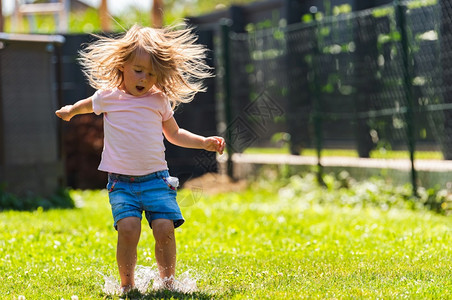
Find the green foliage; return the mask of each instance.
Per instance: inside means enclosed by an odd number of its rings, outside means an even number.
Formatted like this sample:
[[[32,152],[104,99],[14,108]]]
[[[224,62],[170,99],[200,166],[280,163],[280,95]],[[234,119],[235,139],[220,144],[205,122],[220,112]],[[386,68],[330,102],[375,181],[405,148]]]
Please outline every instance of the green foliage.
[[[43,197],[32,194],[31,193],[24,196],[18,196],[7,192],[0,188],[0,211],[7,210],[11,210],[30,211],[38,209],[42,209],[47,210],[53,208],[74,208],[75,206],[74,202],[71,197],[68,190],[63,188],[59,188],[54,194],[49,197]]]
[[[204,14],[210,13],[217,10],[222,10],[226,9],[232,5],[243,5],[255,2],[255,0],[196,0],[198,1],[190,0],[186,0],[178,1],[174,0],[165,1],[165,13],[172,15],[187,16],[198,16]]]
[[[195,193],[185,190],[179,190],[179,201],[190,197],[192,205],[182,207],[186,223],[176,231],[178,250],[177,275],[189,271],[193,279],[197,280],[198,292],[191,294],[149,291],[145,296],[135,292],[129,299],[325,299],[375,298],[444,299],[450,296],[452,277],[450,266],[452,235],[452,219],[429,211],[411,204],[405,187],[396,187],[374,180],[358,183],[345,174],[336,178],[330,175],[325,177],[326,189],[317,185],[312,175],[296,176],[280,179],[278,173],[269,171],[250,184],[248,190],[209,196],[206,187]],[[118,278],[115,260],[116,233],[113,227],[106,191],[72,191],[71,196],[83,207],[72,210],[56,210],[28,212],[0,212],[0,293],[4,299],[17,299],[21,294],[27,299],[70,299],[74,294],[80,299],[118,298],[102,293],[105,276]],[[152,266],[154,262],[152,233],[144,221],[138,254],[138,264]]]
[[[74,33],[87,33],[100,32],[100,20],[99,15],[97,10],[93,8],[89,8],[83,13],[71,13],[69,17],[69,32]]]
[[[151,26],[151,22],[150,17],[151,13],[148,11],[143,11],[133,7],[129,7],[127,10],[118,16],[116,16],[112,19],[113,31],[122,31],[131,27],[135,24],[139,24],[143,26]]]
[[[196,16],[209,13],[221,9],[226,9],[231,5],[242,5],[253,2],[254,0],[207,1],[207,0],[194,1],[190,0],[178,1],[171,0],[165,1],[164,16],[164,24],[171,24],[180,22],[185,18],[189,16]],[[71,13],[69,17],[69,33],[95,33],[101,31],[99,14],[97,8],[89,8],[83,12]],[[151,22],[151,12],[140,10],[131,5],[118,15],[111,17],[112,30],[115,32],[121,32],[130,27],[136,23],[146,26],[150,26]],[[55,33],[57,27],[54,16],[49,15],[39,15],[31,19],[23,18],[21,25],[24,31],[29,32],[30,28],[34,27],[34,33],[47,34]],[[5,32],[11,32],[11,16],[5,17]],[[33,26],[30,26],[30,22],[34,22]]]
[[[419,210],[428,209],[442,214],[449,215],[452,213],[452,187],[443,188],[437,187],[427,189],[422,187],[418,188],[417,197],[413,197],[411,185],[395,186],[388,181],[380,177],[374,177],[362,181],[358,181],[351,177],[347,171],[343,171],[336,175],[332,173],[324,175],[322,179],[325,184],[325,189],[312,187],[318,185],[317,175],[310,173],[303,176],[297,175],[292,175],[284,176],[289,179],[281,186],[277,186],[277,193],[284,196],[285,199],[290,198],[298,199],[302,198],[311,205],[318,204],[331,204],[343,207],[356,207],[360,208],[371,207],[376,207],[384,210],[395,209],[408,209]],[[312,195],[306,198],[307,193]],[[266,180],[264,175],[264,182],[272,180]]]
[[[416,1],[411,1],[407,3],[407,7],[410,9],[422,8],[424,7],[437,5],[438,4],[438,0],[414,0]]]
[[[296,175],[290,178],[289,183],[278,191],[286,197],[305,198],[310,205],[327,203],[345,207],[355,208],[376,207],[385,210],[396,208],[399,209],[422,209],[425,207],[444,214],[448,214],[451,209],[452,199],[452,191],[445,190],[419,188],[418,193],[418,197],[413,197],[411,184],[407,184],[402,186],[393,186],[380,177],[374,177],[364,181],[357,181],[353,178],[345,170],[336,176],[333,174],[328,174],[323,177],[323,181],[326,186],[326,190],[319,189],[313,190],[311,186],[317,184],[317,177],[313,174],[309,174],[303,177]],[[306,197],[306,193],[311,193],[311,197]]]
[[[287,151],[288,149],[288,144],[290,143],[290,139],[291,137],[289,133],[285,132],[278,132],[272,135],[271,140],[272,144],[275,144],[279,149],[282,147],[286,148]]]
[[[120,15],[114,16],[110,15],[110,22],[112,26],[112,32],[121,32],[129,28],[135,24],[139,24],[143,26],[150,26],[150,15],[151,15],[149,11],[143,11],[133,7],[129,7],[123,11]],[[81,32],[86,33],[101,32],[100,20],[99,15],[97,9],[92,8],[82,13],[72,13],[70,16],[70,24],[69,28],[70,32],[77,33]]]

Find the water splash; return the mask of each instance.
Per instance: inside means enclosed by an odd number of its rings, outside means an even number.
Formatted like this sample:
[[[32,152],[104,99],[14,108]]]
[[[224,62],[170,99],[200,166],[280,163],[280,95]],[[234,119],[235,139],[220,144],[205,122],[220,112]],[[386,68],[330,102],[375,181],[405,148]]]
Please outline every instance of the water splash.
[[[118,295],[120,295],[121,291],[120,290],[120,286],[119,284],[113,276],[107,276],[99,272],[98,273],[102,276],[103,276],[105,282],[102,291],[107,295],[113,296]]]
[[[149,267],[138,265],[135,270],[135,283],[137,288],[140,292],[141,293],[146,293],[152,281],[156,282],[154,281],[159,278],[158,271],[154,270],[150,267]]]
[[[179,293],[192,293],[198,291],[197,284],[197,280],[191,276],[189,271],[184,272],[177,278],[169,278],[161,279],[155,266],[151,267],[138,265],[135,270],[135,281],[136,287],[140,293],[145,294],[150,291],[154,291],[164,289],[166,289],[168,281],[173,281],[171,289],[172,290]],[[106,295],[117,296],[122,294],[120,284],[114,276],[107,276],[100,273],[103,277],[105,282],[102,290]],[[151,285],[152,285],[152,289],[150,290]]]
[[[170,289],[175,292],[182,293],[193,293],[198,291],[196,282],[197,280],[191,277],[189,271],[187,271],[180,275],[178,279],[177,279],[172,276],[170,278],[166,278],[162,279],[158,277],[154,279],[153,286],[153,290],[159,290],[167,288],[168,282],[172,282]]]

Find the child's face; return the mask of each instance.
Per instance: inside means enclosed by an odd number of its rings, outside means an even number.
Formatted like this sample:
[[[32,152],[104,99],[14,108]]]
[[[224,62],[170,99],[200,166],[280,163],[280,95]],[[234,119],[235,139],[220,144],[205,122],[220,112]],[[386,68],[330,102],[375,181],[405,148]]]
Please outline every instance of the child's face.
[[[137,51],[133,58],[129,59],[120,69],[123,73],[123,81],[120,87],[125,92],[134,96],[139,96],[143,95],[149,91],[155,84],[157,80],[157,77],[152,68],[150,54],[143,51]]]

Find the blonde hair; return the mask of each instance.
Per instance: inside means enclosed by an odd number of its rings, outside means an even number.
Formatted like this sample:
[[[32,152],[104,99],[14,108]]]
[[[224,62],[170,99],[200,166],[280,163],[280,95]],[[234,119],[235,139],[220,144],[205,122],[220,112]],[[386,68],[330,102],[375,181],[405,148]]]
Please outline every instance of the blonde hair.
[[[110,37],[96,36],[98,39],[79,52],[80,56],[79,60],[91,86],[96,89],[109,89],[120,86],[123,80],[123,75],[119,68],[135,55],[136,51],[144,51],[150,54],[152,67],[157,77],[156,87],[167,96],[173,108],[182,103],[190,102],[196,93],[205,90],[201,80],[212,76],[211,69],[205,62],[205,47],[196,43],[197,38],[190,28],[178,29],[174,26],[158,29],[135,25],[124,34],[118,37]]]

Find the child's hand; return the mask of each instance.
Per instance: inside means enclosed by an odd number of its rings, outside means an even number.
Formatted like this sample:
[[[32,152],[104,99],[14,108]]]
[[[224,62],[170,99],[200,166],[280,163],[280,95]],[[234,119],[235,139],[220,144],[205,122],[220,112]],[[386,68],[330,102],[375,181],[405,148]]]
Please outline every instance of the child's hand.
[[[225,147],[225,142],[224,138],[216,136],[211,136],[213,137],[207,137],[204,142],[204,149],[208,151],[215,151],[219,153],[220,155],[224,153],[223,152]]]
[[[71,112],[72,106],[73,105],[66,105],[55,112],[55,113],[57,116],[65,121],[70,121],[70,120],[73,116]]]

